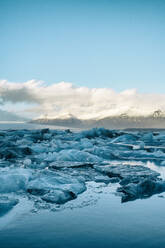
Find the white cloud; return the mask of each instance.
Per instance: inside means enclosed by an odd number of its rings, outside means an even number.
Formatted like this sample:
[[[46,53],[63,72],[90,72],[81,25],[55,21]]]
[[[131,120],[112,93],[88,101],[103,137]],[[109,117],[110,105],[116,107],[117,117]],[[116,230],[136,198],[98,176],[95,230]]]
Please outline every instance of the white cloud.
[[[70,113],[77,117],[86,119],[87,118],[96,118],[115,115],[119,115],[123,113],[129,113],[129,115],[147,115],[151,114],[158,109],[165,111],[165,94],[145,94],[139,93],[134,89],[129,89],[119,93],[115,92],[113,89],[107,88],[95,88],[91,89],[86,87],[75,87],[72,83],[62,82],[50,85],[48,85],[41,81],[33,80],[21,83],[15,83],[4,80],[0,80],[0,102],[2,102],[4,106],[9,106],[11,111],[13,107],[14,112],[17,112],[18,105],[21,105],[25,108],[20,110],[29,116],[30,112],[32,117],[37,116],[46,115],[53,117]]]

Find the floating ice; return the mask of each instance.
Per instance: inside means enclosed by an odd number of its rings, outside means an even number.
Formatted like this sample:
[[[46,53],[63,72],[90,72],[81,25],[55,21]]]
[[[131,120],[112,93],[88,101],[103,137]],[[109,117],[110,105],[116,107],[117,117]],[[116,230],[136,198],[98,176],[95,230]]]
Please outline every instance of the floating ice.
[[[36,203],[41,201],[46,204],[62,204],[77,197],[86,190],[86,182],[93,181],[107,185],[111,185],[111,183],[119,183],[118,193],[121,195],[122,201],[134,200],[138,198],[144,198],[165,191],[164,182],[158,173],[146,167],[146,161],[153,161],[161,166],[165,166],[165,132],[153,132],[141,131],[131,132],[111,130],[107,130],[103,128],[95,128],[93,129],[74,133],[69,130],[51,130],[47,129],[37,130],[8,130],[0,132],[0,202],[6,198],[1,198],[4,194],[8,194],[6,201],[10,206],[14,206],[12,200],[13,194],[17,199],[17,195],[26,197]],[[145,166],[139,165],[139,161],[142,161]],[[131,165],[133,161],[135,166]]]
[[[78,194],[79,194],[86,190],[86,188],[85,184],[82,180],[73,178],[72,177],[68,175],[50,172],[49,173],[45,173],[40,175],[35,179],[30,181],[28,185],[27,186],[27,191],[31,194],[41,196],[44,201],[51,202],[61,204],[69,200],[76,198]]]
[[[159,177],[161,175],[160,174],[146,167],[142,166],[135,166],[119,164],[120,165],[113,166],[109,165],[103,166],[94,166],[95,169],[107,175],[111,178],[117,178],[121,186],[121,187],[118,188],[118,192],[122,192],[122,202],[125,202],[130,200],[134,200],[138,198],[144,198],[154,195],[152,194],[160,193],[164,191],[165,191],[165,181],[161,181]]]
[[[0,193],[8,193],[22,191],[20,190],[24,191],[31,175],[31,173],[29,170],[21,168],[12,168],[14,169],[4,170],[6,171],[1,171],[0,178]]]
[[[147,179],[145,179],[141,181],[138,182],[140,183],[129,183],[119,188],[118,187],[118,192],[121,192],[125,195],[122,195],[122,202],[124,202],[137,199],[140,198],[144,198],[152,196],[154,194],[156,194],[161,193],[165,191],[165,181],[155,180],[151,178]]]
[[[0,217],[5,214],[10,210],[16,205],[17,205],[19,201],[18,199],[10,198],[6,196],[0,196]]]

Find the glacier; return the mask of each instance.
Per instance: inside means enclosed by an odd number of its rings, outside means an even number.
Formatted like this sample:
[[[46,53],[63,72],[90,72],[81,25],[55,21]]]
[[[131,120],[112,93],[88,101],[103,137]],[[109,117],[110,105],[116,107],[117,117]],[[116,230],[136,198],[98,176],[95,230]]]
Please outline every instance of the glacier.
[[[0,214],[8,212],[18,204],[21,197],[27,198],[36,207],[42,204],[49,204],[45,206],[59,205],[59,206],[64,204],[79,197],[79,195],[86,191],[88,182],[102,183],[107,187],[110,193],[112,185],[116,184],[116,190],[115,195],[121,197],[121,203],[146,198],[165,191],[165,180],[161,174],[148,166],[148,162],[156,164],[160,167],[165,166],[165,131],[157,130],[158,131],[137,130],[133,131],[119,130],[110,130],[102,128],[95,128],[88,130],[73,132],[69,129],[65,130],[51,130],[47,128],[39,130],[0,130]]]

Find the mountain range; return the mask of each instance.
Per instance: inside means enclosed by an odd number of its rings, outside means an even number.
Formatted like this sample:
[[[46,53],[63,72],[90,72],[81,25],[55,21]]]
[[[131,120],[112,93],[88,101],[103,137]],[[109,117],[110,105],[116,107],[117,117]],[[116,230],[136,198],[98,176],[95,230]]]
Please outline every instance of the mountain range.
[[[103,127],[111,129],[130,128],[165,128],[165,116],[159,111],[155,111],[152,115],[148,116],[128,116],[127,114],[123,114],[119,116],[115,116],[105,117],[97,119],[80,119],[71,115],[67,115],[66,117],[48,118],[50,117],[40,118],[31,121],[31,123],[35,123],[42,124],[60,126],[66,127],[83,128]]]

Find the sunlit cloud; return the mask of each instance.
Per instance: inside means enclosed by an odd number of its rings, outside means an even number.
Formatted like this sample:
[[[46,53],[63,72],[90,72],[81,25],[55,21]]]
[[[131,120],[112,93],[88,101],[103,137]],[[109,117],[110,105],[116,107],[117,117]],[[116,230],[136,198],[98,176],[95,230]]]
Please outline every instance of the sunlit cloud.
[[[65,82],[56,83],[49,85],[41,81],[33,80],[21,83],[16,83],[5,80],[0,80],[0,102],[4,108],[10,105],[10,111],[14,110],[16,112],[20,113],[20,109],[23,114],[28,116],[37,117],[45,116],[52,117],[64,116],[68,114],[71,114],[76,117],[84,119],[93,118],[99,118],[111,116],[117,116],[125,113],[131,116],[146,116],[151,114],[158,109],[165,111],[165,94],[148,94],[140,93],[135,89],[130,89],[120,92],[116,92],[110,88],[97,88],[77,87],[71,83]],[[18,107],[18,105],[23,106],[23,109]]]

